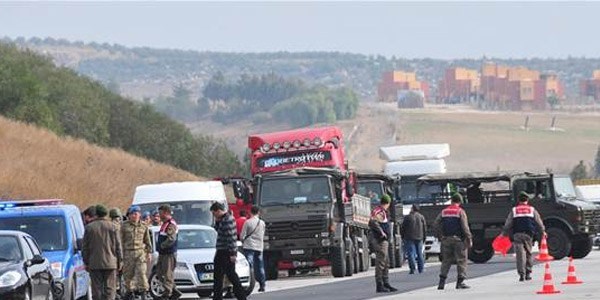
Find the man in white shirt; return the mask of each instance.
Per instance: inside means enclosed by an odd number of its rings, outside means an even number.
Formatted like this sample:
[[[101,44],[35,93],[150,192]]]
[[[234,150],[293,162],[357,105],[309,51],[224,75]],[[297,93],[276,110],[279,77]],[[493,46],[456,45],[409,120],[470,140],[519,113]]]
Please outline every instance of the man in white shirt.
[[[250,211],[250,217],[244,224],[240,234],[240,238],[242,243],[243,252],[250,265],[254,270],[256,279],[259,283],[259,292],[265,292],[265,272],[264,267],[263,252],[265,229],[265,223],[259,218],[260,212],[259,207],[253,206]]]

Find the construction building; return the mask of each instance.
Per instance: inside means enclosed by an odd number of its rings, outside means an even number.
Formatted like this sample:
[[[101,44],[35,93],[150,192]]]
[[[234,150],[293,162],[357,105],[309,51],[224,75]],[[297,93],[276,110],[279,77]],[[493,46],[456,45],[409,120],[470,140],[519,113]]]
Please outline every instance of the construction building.
[[[480,88],[480,76],[477,70],[455,67],[446,70],[443,80],[439,82],[437,100],[442,103],[453,103],[470,102],[478,99]]]
[[[595,101],[600,101],[600,70],[595,70],[591,79],[582,80],[580,83],[580,97],[591,98]]]
[[[378,100],[382,102],[397,102],[407,95],[415,95],[423,97],[422,102],[429,96],[429,88],[428,83],[417,80],[416,73],[412,72],[399,71],[383,72],[381,81],[378,86]],[[414,106],[416,107],[423,107],[422,103],[419,105]],[[409,98],[414,99],[414,96]]]
[[[551,102],[559,101],[564,95],[564,90],[557,76],[552,74],[542,74],[538,71],[532,70],[522,66],[516,67],[503,66],[489,63],[485,63],[482,67],[481,74],[481,85],[480,90],[483,100],[484,107],[498,109],[525,110],[543,110],[548,108]]]

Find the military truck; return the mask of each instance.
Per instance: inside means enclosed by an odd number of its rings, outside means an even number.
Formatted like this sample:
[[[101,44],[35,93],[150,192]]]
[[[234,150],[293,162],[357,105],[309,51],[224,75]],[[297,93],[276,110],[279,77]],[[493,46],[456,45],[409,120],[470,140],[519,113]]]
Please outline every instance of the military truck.
[[[389,209],[391,235],[389,251],[390,268],[401,267],[405,258],[404,257],[402,247],[402,240],[400,234],[400,228],[402,224],[403,216],[403,205],[400,198],[400,178],[374,173],[358,173],[358,188],[357,193],[370,199],[372,208],[376,207],[379,203],[380,197],[384,194],[389,195],[393,201]]]
[[[595,205],[578,199],[571,179],[567,176],[560,176],[549,173],[542,173],[538,174],[522,172],[477,172],[473,173],[452,173],[428,175],[418,178],[419,187],[430,185],[444,186],[450,184],[454,190],[463,194],[464,202],[463,206],[468,216],[470,228],[473,234],[473,246],[469,253],[469,259],[476,263],[485,263],[495,254],[491,244],[494,238],[500,234],[505,220],[516,201],[518,194],[523,191],[531,195],[530,205],[534,206],[542,216],[546,229],[549,253],[557,259],[561,259],[567,256],[575,258],[582,258],[588,255],[592,248],[593,236],[598,232],[600,224],[600,211]],[[430,206],[422,206],[421,211],[430,225],[434,220],[445,205],[439,204]],[[428,195],[437,203],[447,201],[451,195],[447,192]]]

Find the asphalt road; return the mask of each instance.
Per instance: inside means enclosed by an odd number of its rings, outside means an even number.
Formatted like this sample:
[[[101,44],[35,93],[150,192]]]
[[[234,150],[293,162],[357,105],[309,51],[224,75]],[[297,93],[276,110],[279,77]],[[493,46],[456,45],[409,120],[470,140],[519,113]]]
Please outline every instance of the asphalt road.
[[[326,284],[308,284],[304,287],[300,287],[264,293],[253,293],[250,298],[260,300],[275,299],[279,300],[284,299],[307,299],[316,300],[320,299],[333,300],[356,300],[369,299],[386,295],[399,294],[423,288],[436,286],[439,278],[439,264],[434,264],[426,267],[425,271],[422,274],[408,275],[406,264],[399,272],[394,272],[390,274],[390,284],[399,289],[397,293],[379,294],[375,293],[375,289],[374,276],[362,277],[330,282]],[[514,257],[496,257],[485,264],[474,264],[470,263],[468,267],[468,277],[473,278],[485,276],[513,269],[515,268]],[[456,270],[454,266],[451,270],[446,288],[453,289],[456,276]],[[296,279],[291,278],[284,280],[291,281],[295,281]],[[371,268],[370,275],[373,269]]]

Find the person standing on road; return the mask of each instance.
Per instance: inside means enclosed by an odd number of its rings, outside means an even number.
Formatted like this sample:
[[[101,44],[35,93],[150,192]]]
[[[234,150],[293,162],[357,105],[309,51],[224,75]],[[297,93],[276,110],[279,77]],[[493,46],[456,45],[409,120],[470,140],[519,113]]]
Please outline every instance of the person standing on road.
[[[265,275],[263,255],[263,250],[265,230],[265,225],[264,221],[260,219],[260,209],[256,206],[252,206],[250,213],[250,218],[245,222],[241,232],[242,241],[244,254],[250,265],[253,269],[257,280],[259,283],[259,292],[265,292]]]
[[[422,273],[424,268],[423,245],[426,235],[426,222],[424,216],[418,212],[420,209],[418,204],[413,204],[409,215],[405,216],[402,225],[401,233],[407,252],[410,271],[409,274],[415,274],[415,269],[420,273]]]
[[[174,272],[176,265],[177,243],[178,228],[176,223],[172,216],[172,211],[170,205],[164,204],[159,207],[160,216],[163,223],[159,231],[159,235],[157,241],[159,255],[156,268],[157,277],[162,284],[164,291],[160,298],[165,299],[173,300],[178,299],[183,295],[180,291],[176,289],[174,279]]]
[[[96,205],[96,211],[97,219],[86,225],[83,240],[83,245],[82,254],[84,263],[91,277],[92,293],[93,300],[111,300],[116,298],[117,271],[121,269],[122,263],[122,255],[119,234],[116,227],[112,221],[107,218],[108,210],[104,205]]]
[[[545,237],[545,227],[539,214],[536,209],[528,204],[530,197],[526,192],[521,192],[519,195],[517,206],[512,209],[507,218],[503,230],[502,235],[506,236],[510,236],[513,242],[516,255],[516,261],[517,271],[519,275],[519,281],[532,280],[531,275],[533,262],[532,257],[532,249],[534,237],[539,233]]]
[[[225,210],[225,206],[221,203],[215,201],[210,208],[215,220],[214,228],[217,232],[216,255],[215,253],[214,261],[213,300],[223,300],[223,285],[224,275],[226,275],[233,286],[233,290],[235,295],[238,300],[246,300],[246,294],[241,284],[239,277],[235,271],[235,267],[237,259],[236,230],[236,223],[231,213]]]
[[[161,217],[160,219],[160,214],[158,210],[154,210],[152,214],[152,221],[151,226],[161,226],[162,224]]]
[[[124,300],[133,300],[136,295],[140,295],[142,300],[146,300],[149,287],[146,272],[146,262],[151,260],[152,247],[148,227],[141,222],[141,210],[139,206],[135,205],[128,210],[128,220],[123,223],[121,229],[121,236],[123,248],[123,255],[124,259],[123,274],[125,287],[127,292]]]
[[[436,230],[437,236],[441,241],[442,262],[440,271],[438,289],[443,291],[448,273],[452,264],[457,264],[457,278],[456,289],[466,289],[471,288],[463,282],[466,278],[467,260],[467,254],[468,250],[472,245],[472,236],[468,224],[467,213],[459,206],[462,202],[462,196],[458,193],[453,193],[451,197],[451,203],[448,207],[444,208],[436,218],[434,222],[434,227]]]
[[[391,201],[390,195],[383,195],[380,200],[380,205],[373,209],[369,223],[371,240],[369,240],[376,255],[375,262],[375,268],[376,290],[377,293],[388,292],[394,292],[398,290],[389,284],[389,274],[388,270],[389,266],[389,258],[388,256],[389,246],[390,226],[388,220],[388,211]]]

